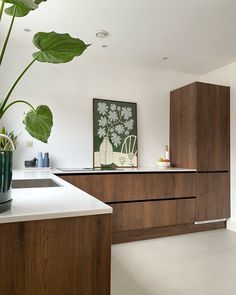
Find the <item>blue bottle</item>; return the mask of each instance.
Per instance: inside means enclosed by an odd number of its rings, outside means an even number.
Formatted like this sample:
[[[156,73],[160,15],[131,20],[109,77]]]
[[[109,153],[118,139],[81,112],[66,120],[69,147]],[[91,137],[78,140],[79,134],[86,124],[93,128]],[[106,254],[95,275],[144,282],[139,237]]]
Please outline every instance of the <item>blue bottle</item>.
[[[44,160],[42,156],[42,152],[39,152],[38,155],[38,163],[37,167],[44,167]]]
[[[48,153],[44,153],[44,167],[49,167],[49,153],[47,152]]]

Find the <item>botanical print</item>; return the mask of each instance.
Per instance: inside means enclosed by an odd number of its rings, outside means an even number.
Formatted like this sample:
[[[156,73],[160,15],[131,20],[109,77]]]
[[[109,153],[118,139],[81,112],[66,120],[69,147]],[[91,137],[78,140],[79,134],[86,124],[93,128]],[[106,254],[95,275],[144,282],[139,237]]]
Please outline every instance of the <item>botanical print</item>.
[[[117,101],[95,99],[93,100],[94,116],[94,167],[137,167],[137,108],[136,103],[123,102]]]

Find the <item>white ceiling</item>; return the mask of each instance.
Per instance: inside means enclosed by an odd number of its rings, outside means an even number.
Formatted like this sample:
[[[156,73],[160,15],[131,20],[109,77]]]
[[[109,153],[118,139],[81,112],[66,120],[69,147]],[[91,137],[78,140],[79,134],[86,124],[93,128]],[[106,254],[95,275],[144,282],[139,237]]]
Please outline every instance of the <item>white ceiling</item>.
[[[236,60],[236,0],[230,0],[66,0],[49,0],[45,3],[42,3],[39,9],[30,13],[27,17],[17,20],[11,42],[19,48],[31,48],[30,40],[35,32],[42,31],[68,32],[75,37],[79,37],[87,43],[94,43],[86,52],[85,58],[97,59],[164,68],[196,74],[200,74],[217,68]],[[95,34],[98,29],[103,29],[109,31],[110,35],[105,41],[96,39]],[[4,26],[6,29],[6,22],[10,17],[4,16]],[[24,28],[29,28],[33,31],[29,33],[24,32]],[[170,57],[165,62],[161,59],[165,56]],[[102,44],[107,44],[109,48],[101,48]]]

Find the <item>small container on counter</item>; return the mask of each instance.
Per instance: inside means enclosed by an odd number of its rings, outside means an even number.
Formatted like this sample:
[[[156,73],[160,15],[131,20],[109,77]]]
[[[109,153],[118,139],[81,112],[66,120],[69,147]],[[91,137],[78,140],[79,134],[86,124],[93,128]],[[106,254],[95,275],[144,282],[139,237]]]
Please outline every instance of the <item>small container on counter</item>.
[[[49,167],[50,166],[49,153],[47,152],[48,153],[44,153],[44,167]]]
[[[42,154],[42,152],[39,152],[38,155],[38,163],[37,167],[44,167],[44,160]]]
[[[24,162],[25,168],[32,168],[36,167],[37,163],[37,159],[35,158],[32,160],[27,160]]]
[[[167,160],[171,159],[169,157],[169,150],[168,145],[165,145],[165,159]]]

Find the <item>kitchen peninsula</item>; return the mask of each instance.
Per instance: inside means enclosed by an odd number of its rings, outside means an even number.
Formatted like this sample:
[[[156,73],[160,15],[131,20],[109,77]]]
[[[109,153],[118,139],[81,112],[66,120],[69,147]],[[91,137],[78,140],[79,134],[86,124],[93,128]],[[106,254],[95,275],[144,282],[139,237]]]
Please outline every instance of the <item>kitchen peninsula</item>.
[[[16,170],[13,174],[13,188],[12,193],[13,201],[12,210],[0,214],[0,252],[5,254],[0,256],[0,268],[1,274],[0,294],[30,295],[34,294],[55,295],[69,294],[74,295],[93,295],[97,294],[106,295],[110,294],[110,267],[111,245],[111,217],[112,209],[103,203],[52,174],[48,171],[34,171]]]

